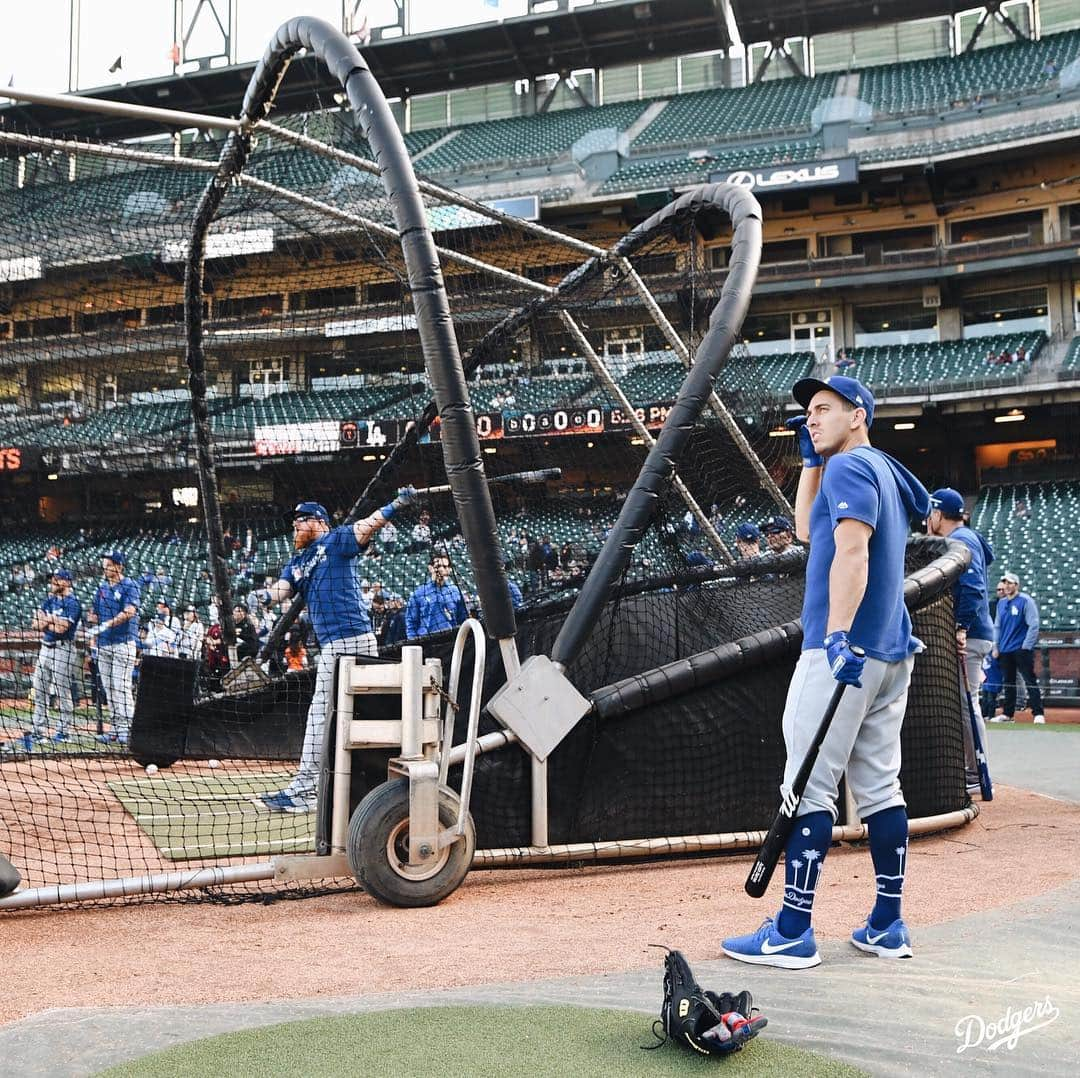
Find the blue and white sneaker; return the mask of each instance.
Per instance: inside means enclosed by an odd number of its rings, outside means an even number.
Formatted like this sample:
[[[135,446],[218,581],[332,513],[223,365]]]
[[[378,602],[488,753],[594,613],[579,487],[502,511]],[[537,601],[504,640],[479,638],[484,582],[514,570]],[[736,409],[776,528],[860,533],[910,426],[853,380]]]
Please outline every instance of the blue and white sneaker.
[[[887,958],[909,958],[913,956],[909,932],[903,920],[898,918],[884,930],[876,930],[871,927],[869,921],[852,933],[851,942],[857,948],[868,953]]]
[[[284,791],[273,793],[260,794],[257,802],[267,809],[274,812],[297,814],[305,814],[314,811],[315,806],[306,800],[292,796]]]
[[[722,950],[727,956],[743,962],[789,969],[799,969],[817,966],[821,960],[818,952],[812,926],[796,939],[790,939],[777,932],[774,917],[765,920],[757,932],[742,936],[722,940]]]

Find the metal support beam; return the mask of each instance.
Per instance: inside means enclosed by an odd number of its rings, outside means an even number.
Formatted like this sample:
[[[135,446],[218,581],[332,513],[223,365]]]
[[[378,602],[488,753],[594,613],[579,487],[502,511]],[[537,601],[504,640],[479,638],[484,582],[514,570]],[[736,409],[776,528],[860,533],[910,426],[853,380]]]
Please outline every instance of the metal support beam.
[[[107,115],[147,119],[172,127],[212,129],[238,132],[242,126],[240,121],[225,117],[218,117],[167,109],[163,109],[87,97],[31,91],[8,86],[0,88],[0,97],[30,103]]]

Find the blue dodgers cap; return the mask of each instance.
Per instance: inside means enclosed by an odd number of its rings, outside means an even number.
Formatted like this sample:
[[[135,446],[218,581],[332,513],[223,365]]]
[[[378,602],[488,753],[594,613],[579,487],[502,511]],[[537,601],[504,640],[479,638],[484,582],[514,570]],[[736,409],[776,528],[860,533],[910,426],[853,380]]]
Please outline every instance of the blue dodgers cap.
[[[953,488],[940,488],[930,495],[931,510],[936,509],[947,515],[958,516],[962,514],[964,509],[964,500],[961,494]]]
[[[738,538],[744,541],[755,541],[760,539],[760,531],[756,525],[750,522],[744,522],[738,526],[736,533]]]
[[[58,568],[51,574],[54,579],[64,580],[68,582],[73,582],[73,575],[69,570],[62,568]]]
[[[117,565],[126,565],[126,559],[124,553],[119,550],[114,550],[104,555],[105,559],[110,561]]]
[[[804,409],[808,409],[813,395],[822,390],[831,390],[855,406],[863,408],[866,412],[866,424],[868,428],[872,425],[875,403],[874,398],[869,389],[856,379],[840,375],[834,375],[824,380],[813,378],[802,379],[793,386],[793,396]]]
[[[325,507],[318,503],[313,501],[306,501],[298,504],[290,514],[290,520],[294,521],[301,517],[311,517],[320,520],[325,523],[329,524],[330,520],[329,515]]]
[[[781,515],[771,517],[767,519],[762,529],[766,535],[787,532],[794,534],[794,526],[791,520],[785,516]]]

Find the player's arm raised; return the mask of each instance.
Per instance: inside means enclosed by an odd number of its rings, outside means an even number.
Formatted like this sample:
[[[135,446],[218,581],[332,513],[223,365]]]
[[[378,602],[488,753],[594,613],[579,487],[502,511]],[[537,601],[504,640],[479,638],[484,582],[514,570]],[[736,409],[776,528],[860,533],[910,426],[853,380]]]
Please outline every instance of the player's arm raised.
[[[413,486],[399,488],[395,498],[386,505],[353,525],[353,530],[358,546],[363,547],[367,545],[375,533],[385,525],[397,511],[410,505],[416,496],[416,491]]]
[[[821,486],[824,460],[814,447],[807,425],[807,415],[801,414],[788,419],[785,425],[796,432],[803,464],[797,488],[795,506],[795,535],[802,542],[809,542],[809,524],[811,507]]]

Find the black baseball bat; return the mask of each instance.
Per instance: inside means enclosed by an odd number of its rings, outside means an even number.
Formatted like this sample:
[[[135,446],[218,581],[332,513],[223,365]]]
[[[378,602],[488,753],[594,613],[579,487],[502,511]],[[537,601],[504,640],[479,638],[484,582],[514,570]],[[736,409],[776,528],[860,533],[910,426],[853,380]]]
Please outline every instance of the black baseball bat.
[[[962,656],[957,655],[961,672],[967,704],[973,742],[979,777],[980,788],[983,801],[988,802],[993,800],[993,788],[984,745],[982,739],[975,710],[965,663]]]
[[[828,732],[846,687],[845,683],[838,683],[792,785],[790,795],[781,806],[759,851],[745,883],[745,890],[752,897],[759,898],[764,895],[780,857],[785,848],[795,823],[795,815],[824,739]],[[861,648],[851,647],[852,652],[858,655],[864,654]]]
[[[547,481],[561,478],[562,474],[561,468],[556,467],[538,470],[532,470],[505,474],[500,476],[488,477],[487,484],[494,484],[518,482],[528,484],[538,484]],[[448,493],[452,490],[450,484],[415,489],[415,494],[420,495],[428,495]]]

